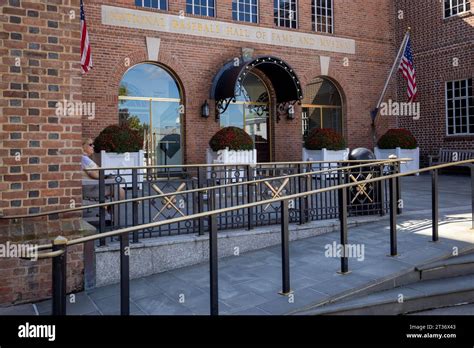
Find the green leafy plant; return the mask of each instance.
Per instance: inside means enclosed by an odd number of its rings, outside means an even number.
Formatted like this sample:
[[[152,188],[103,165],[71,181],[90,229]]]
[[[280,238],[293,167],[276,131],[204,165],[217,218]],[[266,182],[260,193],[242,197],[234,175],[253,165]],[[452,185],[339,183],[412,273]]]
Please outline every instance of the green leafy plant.
[[[339,150],[343,150],[346,148],[346,144],[345,140],[343,136],[332,129],[323,129],[315,128],[310,130],[308,134],[305,139],[304,147],[309,150],[320,150],[324,148],[328,150],[338,151]]]
[[[249,134],[246,133],[243,129],[236,127],[225,127],[218,131],[210,140],[209,145],[212,150],[217,152],[217,151],[228,148],[230,150],[252,150],[254,147],[253,141]]]
[[[378,141],[378,148],[383,149],[393,149],[399,147],[403,149],[415,149],[417,146],[417,141],[409,130],[405,129],[389,129]]]
[[[136,152],[142,149],[143,145],[143,133],[133,129],[127,124],[121,125],[111,125],[102,130],[98,137],[94,141],[94,151],[99,152],[102,150],[109,152],[123,153],[128,152]]]

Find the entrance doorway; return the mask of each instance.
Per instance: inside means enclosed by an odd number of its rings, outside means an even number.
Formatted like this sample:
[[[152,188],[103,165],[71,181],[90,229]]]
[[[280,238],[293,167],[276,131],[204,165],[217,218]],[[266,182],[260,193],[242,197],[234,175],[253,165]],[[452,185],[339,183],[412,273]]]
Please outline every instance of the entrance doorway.
[[[221,127],[235,126],[244,129],[251,137],[254,142],[257,153],[257,162],[272,162],[271,139],[271,121],[269,95],[268,89],[264,82],[255,74],[250,72],[236,89],[240,91],[240,94],[236,94],[235,98],[235,102],[231,103],[225,112],[220,115],[220,123]]]

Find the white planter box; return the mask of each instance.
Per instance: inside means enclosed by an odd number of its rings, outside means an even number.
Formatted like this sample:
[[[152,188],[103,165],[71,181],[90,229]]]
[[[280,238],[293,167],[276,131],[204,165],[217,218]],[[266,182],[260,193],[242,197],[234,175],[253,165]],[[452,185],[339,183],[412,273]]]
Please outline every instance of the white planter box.
[[[349,155],[349,147],[344,150],[338,150],[336,151],[332,150],[328,150],[324,148],[320,150],[309,150],[303,147],[302,151],[303,161],[338,161],[347,160]],[[331,167],[331,163],[324,163],[320,165],[313,165],[312,168],[313,171],[323,170],[327,168],[334,167],[336,166],[332,165]],[[334,171],[330,174],[325,176],[327,178],[332,178],[338,176]]]
[[[390,155],[394,155],[398,158],[411,158],[412,160],[401,164],[400,172],[403,173],[410,171],[419,169],[419,148],[413,149],[402,149],[398,147],[394,149],[379,149],[378,147],[374,147],[374,152],[377,159],[388,159]]]
[[[226,149],[216,152],[209,148],[208,148],[206,152],[206,162],[209,164],[219,164],[231,166],[234,165],[240,165],[257,164],[257,153],[256,149],[250,150],[235,151]],[[228,179],[232,178],[232,182],[236,181],[236,175],[237,170],[231,168],[224,173],[218,177]],[[244,169],[237,171],[239,172],[238,177],[243,178],[246,176]],[[208,170],[208,178],[212,177],[211,176],[211,169]]]
[[[208,147],[206,155],[207,163],[210,164],[225,164],[229,165],[246,164],[257,164],[257,154],[256,149],[250,150],[235,151],[226,149],[216,152],[209,148]]]
[[[111,153],[101,150],[101,167],[108,168],[106,167],[115,168],[122,168],[138,166],[144,166],[144,151],[125,153]],[[132,169],[121,169],[120,172],[123,181],[128,183],[127,187],[131,189],[132,177]],[[138,183],[143,182],[145,170],[140,168],[138,171]],[[117,170],[106,170],[105,172],[106,176],[110,174],[117,175]],[[139,184],[139,189],[141,189],[143,185]],[[126,185],[120,185],[123,187]]]
[[[332,151],[334,150],[328,150],[324,148],[320,150],[309,150],[303,147],[303,161],[336,161],[347,160],[349,155],[349,147],[344,150]]]

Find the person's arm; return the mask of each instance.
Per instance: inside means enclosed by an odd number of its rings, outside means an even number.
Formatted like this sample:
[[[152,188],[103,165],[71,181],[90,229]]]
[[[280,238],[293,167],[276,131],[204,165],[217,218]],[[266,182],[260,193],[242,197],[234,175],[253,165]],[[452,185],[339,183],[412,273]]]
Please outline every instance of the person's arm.
[[[91,178],[94,179],[99,180],[99,171],[97,170],[93,170],[89,171],[86,171],[87,175]]]
[[[83,169],[93,169],[98,168],[97,164],[92,160],[86,156],[83,156],[82,162],[81,162]],[[98,180],[99,178],[99,171],[97,170],[85,170],[86,173],[88,177]]]

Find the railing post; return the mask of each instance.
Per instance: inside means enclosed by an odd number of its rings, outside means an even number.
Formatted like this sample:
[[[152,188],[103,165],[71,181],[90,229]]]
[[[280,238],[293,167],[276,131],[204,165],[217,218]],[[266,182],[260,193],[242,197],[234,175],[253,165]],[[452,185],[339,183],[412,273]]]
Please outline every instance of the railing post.
[[[386,181],[383,180],[379,181],[379,196],[381,207],[380,212],[380,216],[384,216],[385,214],[385,182]],[[384,164],[380,165],[380,176],[383,177],[384,175]]]
[[[306,176],[306,189],[307,191],[311,191],[313,187],[313,174]],[[311,196],[307,196],[307,216],[306,214],[307,221],[310,221],[311,218],[309,217],[311,216],[310,212],[311,200]],[[313,170],[313,166],[310,164],[308,164],[307,167],[307,172],[312,172]]]
[[[472,228],[474,231],[474,163],[471,163],[470,165],[471,183],[471,212]]]
[[[65,237],[59,236],[52,241],[52,251],[62,250],[64,252],[62,254],[52,259],[52,315],[57,316],[61,315],[66,315],[66,290],[67,283],[66,279],[67,255],[67,243],[68,241]]]
[[[390,209],[390,247],[391,253],[390,251],[390,256],[396,256],[397,254],[397,209],[397,182],[396,178],[389,179],[390,195],[390,203],[389,201]]]
[[[202,188],[205,187],[205,182],[207,173],[207,167],[198,167],[198,188]],[[200,213],[204,211],[204,191],[199,191],[198,194],[198,213]],[[198,227],[198,234],[200,235],[204,235],[204,218],[199,218]]]
[[[432,177],[432,241],[435,242],[439,240],[438,232],[439,212],[439,208],[438,210],[439,205],[438,184],[438,171],[439,170],[435,169],[431,171]]]
[[[301,224],[305,224],[308,220],[307,215],[308,217],[308,196],[304,196],[299,198],[299,223]],[[307,183],[307,176],[299,176],[298,179],[298,183],[299,191],[300,193],[305,192],[308,190]],[[306,167],[302,164],[298,164],[298,173],[300,174],[304,173]]]
[[[130,303],[129,299],[130,295],[130,290],[129,267],[129,256],[130,252],[129,247],[129,235],[122,233],[120,236],[120,292],[121,315],[125,316],[130,314]]]
[[[112,183],[113,193],[113,200],[110,201],[120,201],[120,196],[121,184],[119,184],[123,181],[123,177],[120,174],[120,169],[118,169],[116,174],[115,177],[113,185]],[[113,213],[113,218],[111,222],[112,226],[116,226],[116,228],[120,228],[120,209],[122,204],[113,204],[111,210]],[[127,217],[125,215],[125,224],[126,222]],[[117,181],[118,178],[120,178],[120,181]]]
[[[348,264],[348,258],[346,254],[346,246],[348,243],[347,209],[347,188],[342,188],[338,190],[339,217],[340,225],[340,243],[342,248],[341,263],[341,269],[340,273],[345,274],[349,273]],[[338,180],[339,178],[339,184],[345,184],[345,173],[339,170]]]
[[[138,169],[133,167],[132,172],[132,198],[138,198]],[[138,224],[138,203],[139,202],[135,201],[132,204],[132,222],[133,226],[137,226]],[[132,241],[134,243],[138,243],[138,232],[133,232],[133,236]],[[142,203],[144,203],[143,200]]]
[[[105,174],[104,169],[99,169],[99,203],[103,204],[104,202],[105,204]],[[104,233],[105,231],[106,223],[105,219],[106,217],[106,209],[103,205],[99,209],[99,233]],[[100,246],[105,246],[106,242],[104,238],[102,238],[98,241]]]
[[[247,203],[252,203],[254,200],[254,184],[250,182],[254,180],[253,166],[249,165],[247,165]],[[248,230],[249,230],[253,229],[254,225],[253,218],[254,213],[254,208],[250,207],[247,212],[248,216]]]
[[[284,295],[288,295],[291,291],[290,286],[290,271],[289,248],[289,205],[287,200],[283,200],[281,203],[281,242],[282,270],[282,289],[280,294]]]
[[[397,196],[396,194],[397,200],[396,198],[397,204],[397,215],[401,214],[402,212],[402,204],[400,204],[398,203],[402,200],[401,191],[401,185],[400,181],[401,181],[400,177],[397,177],[396,180],[396,190]],[[396,165],[396,173],[400,173],[401,171],[401,164],[399,160]]]
[[[217,221],[217,216],[214,214],[209,216],[209,250],[210,272],[210,314],[214,316],[219,314],[218,301],[218,243],[217,228],[218,230]],[[209,210],[214,210],[214,195],[208,192],[208,198],[210,205]]]

